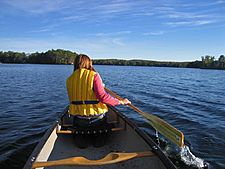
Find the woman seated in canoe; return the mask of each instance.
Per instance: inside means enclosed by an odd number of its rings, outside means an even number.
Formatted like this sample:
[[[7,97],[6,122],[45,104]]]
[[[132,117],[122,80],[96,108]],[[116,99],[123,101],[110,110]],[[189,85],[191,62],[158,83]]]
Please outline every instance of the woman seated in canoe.
[[[75,135],[75,142],[79,148],[83,148],[87,147],[90,135],[92,140],[95,147],[103,146],[104,142],[104,134],[92,134],[92,135],[85,133],[85,128],[87,132],[90,132],[89,128],[93,131],[106,126],[106,120],[105,115],[108,110],[107,105],[115,106],[121,104],[127,104],[132,103],[127,99],[119,100],[113,97],[105,92],[103,83],[99,74],[93,68],[91,59],[87,55],[81,54],[75,58],[74,65],[74,71],[71,76],[67,80],[67,90],[70,103],[69,110],[69,114],[74,117],[74,127],[83,131],[83,134],[79,134]]]

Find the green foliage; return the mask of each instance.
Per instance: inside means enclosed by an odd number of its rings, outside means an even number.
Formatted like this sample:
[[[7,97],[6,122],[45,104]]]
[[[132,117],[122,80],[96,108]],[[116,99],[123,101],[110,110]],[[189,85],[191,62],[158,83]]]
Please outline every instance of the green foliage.
[[[161,62],[157,61],[143,60],[125,60],[109,59],[96,59],[98,60],[94,60],[94,64],[99,65],[116,65],[133,66],[149,66],[166,67],[186,67],[188,64],[188,62]]]
[[[110,59],[97,59],[93,61],[94,64],[99,65],[115,65],[132,66],[150,66],[167,67],[187,67],[185,66],[189,63],[187,62],[162,62],[146,60],[126,60]]]
[[[215,56],[211,56],[207,55],[206,56],[202,56],[202,64],[201,68],[214,69],[225,69],[225,59],[224,55],[219,55],[221,56],[217,59],[219,60],[215,60]]]
[[[48,51],[44,53],[40,53],[36,52],[37,53],[32,53],[28,58],[27,63],[31,63],[46,64],[71,64],[73,63],[75,58],[78,55],[74,52],[68,51],[60,49],[55,50],[51,49],[53,50],[48,50]]]
[[[126,60],[108,59],[100,59],[94,60],[94,64],[101,65],[119,65],[138,66],[146,66],[165,67],[174,67],[193,68],[201,68],[220,69],[225,69],[225,56],[223,55],[221,55],[217,61],[215,58],[215,56],[211,56],[207,55],[203,57],[202,56],[202,61],[198,61],[198,60],[191,62],[173,62],[159,61],[141,60]]]
[[[220,55],[219,59],[218,60],[219,68],[225,69],[225,56],[224,55]]]
[[[193,62],[189,62],[186,67],[189,68],[201,68],[202,66],[202,61],[195,61]]]
[[[3,63],[26,63],[26,57],[25,53],[13,52],[12,51],[4,52],[0,51],[0,62]]]
[[[48,52],[42,53],[37,52],[27,55],[27,57],[25,53],[13,52],[9,51],[7,52],[0,52],[0,62],[3,63],[23,63],[42,64],[73,64],[74,60],[77,55],[75,52],[68,51],[60,49],[54,50],[53,49],[51,50],[46,51]]]
[[[215,57],[216,56],[212,56],[206,55],[207,56],[202,56],[201,61],[185,62],[170,62],[162,61],[140,60],[131,60],[109,59],[99,59],[93,60],[93,64],[100,65],[111,65],[132,66],[146,66],[165,67],[169,67],[198,68],[221,69],[225,69],[225,57],[224,55],[220,55],[217,61]],[[43,53],[36,52],[31,54],[27,54],[23,53],[9,51],[7,52],[0,51],[0,63],[21,63],[42,64],[73,64],[75,57],[76,59],[77,53],[66,50],[59,49],[55,50],[53,49]]]

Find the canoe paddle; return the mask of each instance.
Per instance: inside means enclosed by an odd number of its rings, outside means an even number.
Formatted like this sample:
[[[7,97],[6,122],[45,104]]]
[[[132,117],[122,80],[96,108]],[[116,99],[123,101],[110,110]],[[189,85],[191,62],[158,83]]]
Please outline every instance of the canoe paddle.
[[[151,126],[160,133],[168,139],[170,140],[177,145],[182,148],[184,145],[184,137],[183,133],[174,127],[158,117],[154,115],[147,113],[143,112],[139,109],[133,105],[132,104],[128,104],[129,108],[130,107],[147,119]],[[123,100],[123,98],[122,98],[115,93],[105,87],[106,92],[107,92],[119,100]]]
[[[84,157],[75,157],[58,160],[54,161],[40,162],[36,162],[32,165],[32,169],[38,168],[41,167],[60,166],[92,166],[105,165],[117,163],[131,159],[141,157],[153,156],[155,155],[154,153],[150,151],[145,151],[147,152],[142,152],[124,153],[120,153],[112,152],[107,155],[103,158],[98,160],[90,160]]]

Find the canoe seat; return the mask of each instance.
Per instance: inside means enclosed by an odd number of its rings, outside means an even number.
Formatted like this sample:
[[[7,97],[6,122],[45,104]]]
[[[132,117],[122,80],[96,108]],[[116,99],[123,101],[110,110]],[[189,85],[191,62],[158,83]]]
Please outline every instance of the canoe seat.
[[[85,127],[74,125],[74,122],[72,118],[68,114],[62,118],[60,123],[57,128],[57,134],[73,134],[77,135],[84,134],[84,135],[89,134],[97,134],[114,132],[121,131],[126,129],[126,124],[123,122],[122,124],[121,121],[117,118],[113,118],[108,121],[107,122],[97,126],[89,126],[91,127],[85,126]]]
[[[71,125],[69,126],[65,126],[61,127],[61,130],[60,127],[58,127],[57,132],[57,134],[94,134],[105,133],[116,132],[121,131],[126,129],[126,128],[125,124],[124,126],[119,126],[115,127],[115,125],[111,123],[107,126],[109,127],[96,128],[98,129],[94,128],[95,129],[91,128],[82,128],[84,129],[80,128],[72,127]]]
[[[57,134],[73,134],[74,133],[79,134],[81,132],[82,135],[82,131],[77,131],[73,129],[72,130],[68,129],[62,129],[64,130],[61,129],[59,130],[57,130]],[[111,128],[111,131],[109,132],[116,132],[121,131],[125,129],[124,127],[114,127],[116,128]],[[95,132],[91,133],[87,131],[87,134],[96,134],[94,133]],[[110,131],[104,131],[105,133]],[[84,135],[84,132],[83,133]]]
[[[107,133],[111,132],[112,127],[113,129],[113,124],[110,124],[106,123],[108,124],[103,124],[103,125],[87,127],[75,126],[71,128],[68,129],[74,132],[73,133],[76,135],[76,134],[78,135],[83,134],[87,135],[85,134],[98,134]]]

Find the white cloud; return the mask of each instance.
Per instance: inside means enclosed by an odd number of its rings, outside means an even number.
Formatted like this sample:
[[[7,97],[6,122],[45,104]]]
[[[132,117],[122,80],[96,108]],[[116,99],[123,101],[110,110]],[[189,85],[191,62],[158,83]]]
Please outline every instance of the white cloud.
[[[42,39],[38,40],[39,39],[21,38],[1,38],[0,41],[1,50],[7,51],[8,50],[18,51],[25,52],[29,52],[27,53],[39,51],[45,51],[54,48],[60,48],[60,43],[53,41],[46,40]]]
[[[139,5],[143,3],[144,2],[134,1],[125,0],[121,1],[111,1],[110,3],[106,3],[100,4],[96,6],[96,10],[98,10],[100,14],[109,15],[113,15],[129,12],[129,13],[136,8],[138,8],[141,6]]]
[[[45,39],[19,38],[0,38],[0,42],[1,50],[6,51],[11,50],[15,51],[28,52],[28,53],[33,52],[40,51],[38,52],[46,51],[50,49],[56,49],[60,48],[81,52],[97,53],[103,51],[110,51],[117,48],[118,49],[122,47],[126,46],[125,43],[122,38],[100,38],[86,39],[84,38],[72,40],[65,37],[55,37],[51,39]]]
[[[121,38],[114,38],[113,40],[112,38],[112,43],[116,46],[121,46],[119,47],[126,46],[126,45],[122,40]]]
[[[56,1],[48,0],[31,0],[33,1],[25,0],[4,0],[3,2],[14,8],[33,14],[47,14],[53,12],[57,12],[57,18],[50,18],[50,24],[53,22],[58,22],[63,26],[64,23],[77,22],[83,22],[103,24],[110,20],[114,18],[122,18],[123,16],[134,17],[139,18],[137,17],[149,18],[149,22],[151,22],[151,19],[159,19],[158,24],[162,24],[167,22],[167,25],[172,25],[169,23],[176,23],[181,26],[186,22],[192,23],[199,22],[198,26],[199,25],[206,25],[197,20],[205,20],[209,19],[218,21],[218,17],[221,17],[221,13],[218,11],[210,12],[204,8],[199,8],[203,5],[207,6],[215,4],[224,4],[225,2],[224,0],[219,0],[214,2],[208,3],[198,3],[194,4],[186,3],[174,3],[173,1],[165,2],[164,1],[156,2],[142,0],[138,1],[121,0],[105,1],[101,1],[93,0],[88,2],[79,0],[75,1],[65,0],[54,0]],[[192,11],[192,9],[197,8],[199,6],[198,10]],[[207,22],[210,24],[215,22]]]
[[[217,22],[214,20],[193,20],[195,21],[189,20],[191,21],[178,21],[168,22],[164,24],[174,27],[181,26],[190,26],[188,27],[195,26],[200,26],[207,25]]]
[[[225,1],[216,1],[218,2],[210,3],[205,3],[203,8],[203,4],[199,3],[193,4],[167,4],[166,8],[165,6],[160,7],[156,7],[154,11],[158,13],[157,17],[162,20],[162,24],[174,27],[181,27],[188,26],[190,27],[211,25],[215,23],[219,25],[225,21],[224,17],[221,13],[221,11],[222,7],[218,8],[210,8],[209,10],[207,6],[213,5],[220,3],[224,3]]]
[[[168,32],[164,31],[156,31],[154,32],[149,32],[143,33],[143,35],[147,36],[151,35],[149,36],[154,36],[163,35]]]
[[[56,11],[58,11],[69,7],[69,1],[67,0],[53,0],[55,1],[47,0],[31,0],[33,1],[25,0],[19,0],[21,1],[15,0],[5,0],[4,3],[7,4],[12,7],[16,9],[23,10],[23,11],[36,14],[45,13]]]
[[[93,0],[95,1],[90,1],[79,6],[74,6],[74,4],[71,4],[71,8],[76,9],[74,10],[67,10],[63,12],[64,16],[61,17],[61,20],[68,21],[78,21],[83,20],[81,21],[97,22],[101,23],[116,17],[120,16],[127,16],[132,15],[138,11],[142,10],[142,8],[144,8],[145,1],[135,1],[123,0],[105,1],[101,1]],[[142,11],[147,15],[150,15],[150,13]]]
[[[147,17],[155,15],[155,13],[153,12],[142,11],[144,12],[136,11],[134,11],[132,15],[135,16],[146,16]]]
[[[189,12],[180,12],[174,11],[170,13],[166,16],[169,18],[180,19],[191,19],[202,18],[206,18],[210,16],[205,14],[190,13],[192,12],[187,13]]]
[[[84,20],[88,18],[88,15],[84,14],[80,15],[72,15],[63,17],[58,20],[65,21],[79,21]]]
[[[202,3],[198,5],[200,6],[214,6],[218,5],[225,4],[225,1],[223,0],[217,0],[217,1],[206,3]]]
[[[130,34],[133,32],[131,31],[126,30],[128,31],[123,31],[113,32],[107,33],[99,32],[101,33],[97,33],[94,35],[100,37],[109,36],[118,36]]]
[[[32,33],[36,33],[47,32],[52,31],[50,29],[46,28],[41,28],[43,29],[33,30],[29,32]]]

